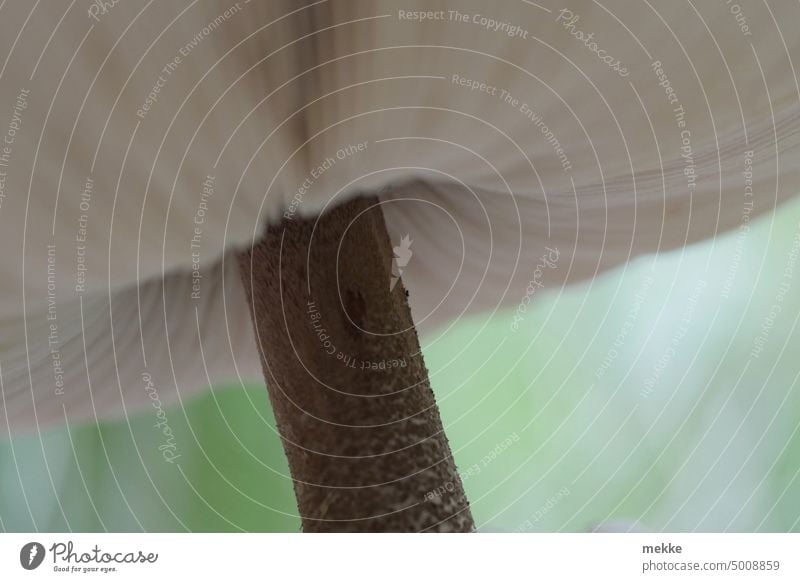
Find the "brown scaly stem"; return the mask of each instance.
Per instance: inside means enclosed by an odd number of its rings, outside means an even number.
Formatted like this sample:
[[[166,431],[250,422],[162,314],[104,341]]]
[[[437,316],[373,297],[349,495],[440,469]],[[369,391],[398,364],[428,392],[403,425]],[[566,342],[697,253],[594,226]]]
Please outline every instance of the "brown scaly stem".
[[[304,532],[472,531],[475,527],[440,419],[402,283],[391,288],[392,249],[377,198],[357,198],[311,220],[295,216],[267,229],[264,238],[251,250],[240,255],[241,273],[250,305],[269,394],[290,467]]]

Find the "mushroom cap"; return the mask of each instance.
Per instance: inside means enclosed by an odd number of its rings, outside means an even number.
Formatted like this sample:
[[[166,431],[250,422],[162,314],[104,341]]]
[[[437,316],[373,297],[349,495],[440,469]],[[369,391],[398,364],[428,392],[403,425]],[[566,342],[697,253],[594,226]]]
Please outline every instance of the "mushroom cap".
[[[0,11],[6,56],[0,75],[0,131],[8,137],[0,184],[0,326],[0,376],[9,429],[26,430],[60,422],[122,415],[151,401],[142,379],[151,377],[163,402],[183,398],[216,382],[261,380],[257,352],[233,254],[251,244],[266,223],[318,213],[359,193],[379,193],[390,237],[406,254],[402,274],[420,330],[436,334],[465,314],[517,305],[526,294],[541,256],[558,256],[558,265],[542,275],[545,289],[593,277],[640,254],[666,251],[721,233],[774,208],[795,193],[800,169],[800,92],[794,62],[800,62],[800,38],[789,29],[800,8],[788,2],[745,10],[747,19],[727,6],[576,1],[568,11],[521,0],[495,8],[475,0],[410,2],[401,9],[392,1],[327,1],[301,6],[289,1],[179,4],[138,0],[84,10],[6,2]]]

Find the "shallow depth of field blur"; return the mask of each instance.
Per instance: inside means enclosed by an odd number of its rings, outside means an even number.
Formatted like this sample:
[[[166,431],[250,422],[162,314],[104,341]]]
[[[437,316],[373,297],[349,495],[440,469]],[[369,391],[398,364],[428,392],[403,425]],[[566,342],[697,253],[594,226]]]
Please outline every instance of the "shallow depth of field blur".
[[[800,259],[800,204],[795,203],[757,221],[749,232],[737,232],[678,251],[643,258],[580,286],[538,292],[517,332],[510,329],[514,310],[461,321],[443,335],[422,338],[426,360],[448,434],[479,529],[487,531],[585,531],[608,521],[649,531],[800,531],[800,328]],[[59,429],[36,436],[0,442],[0,531],[299,531],[290,477],[263,386],[220,388],[167,411],[181,456],[179,468],[162,460],[152,411],[139,412],[125,421]]]

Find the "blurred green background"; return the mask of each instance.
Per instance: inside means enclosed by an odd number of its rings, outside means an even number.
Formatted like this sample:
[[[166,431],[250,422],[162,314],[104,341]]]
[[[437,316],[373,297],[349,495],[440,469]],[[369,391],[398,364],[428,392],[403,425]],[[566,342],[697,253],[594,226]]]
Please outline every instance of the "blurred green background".
[[[642,258],[588,283],[540,295],[516,333],[510,330],[513,311],[463,320],[442,336],[423,338],[425,355],[446,428],[479,528],[488,531],[586,531],[601,523],[622,522],[623,529],[636,522],[643,531],[800,531],[800,386],[800,331],[800,264],[791,266],[792,246],[800,244],[800,203],[759,220],[748,233],[736,232],[683,250]],[[244,389],[221,387],[167,413],[183,452],[179,468],[163,461],[151,411],[120,422],[74,427],[0,443],[0,525],[4,531],[299,531],[289,472],[274,426],[263,385]],[[779,317],[765,323],[774,304],[781,304]],[[763,346],[757,357],[751,353],[758,340]]]

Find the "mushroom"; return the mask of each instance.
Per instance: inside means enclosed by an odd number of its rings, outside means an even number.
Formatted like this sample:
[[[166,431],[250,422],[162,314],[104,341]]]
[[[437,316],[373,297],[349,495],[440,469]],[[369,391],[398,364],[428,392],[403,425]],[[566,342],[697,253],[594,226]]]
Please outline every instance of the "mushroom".
[[[153,403],[180,401],[223,380],[253,381],[266,376],[292,468],[306,529],[397,529],[470,530],[472,522],[429,388],[415,333],[436,334],[465,314],[526,306],[542,286],[552,288],[593,277],[638,255],[671,250],[743,225],[794,195],[798,181],[799,38],[785,28],[798,17],[796,4],[744,7],[575,2],[569,10],[523,0],[496,8],[474,0],[451,3],[324,0],[302,5],[287,1],[175,3],[140,1],[46,8],[16,1],[0,6],[5,57],[0,73],[0,230],[4,251],[0,259],[0,383],[4,421],[10,434],[71,422],[119,417]],[[346,353],[320,341],[318,320],[329,322]],[[352,413],[372,408],[375,418],[351,418],[334,403],[358,402]],[[339,442],[323,425],[374,437]],[[446,500],[419,497],[436,484],[453,484]],[[356,358],[370,369],[341,375]],[[306,389],[327,389],[319,403]]]

